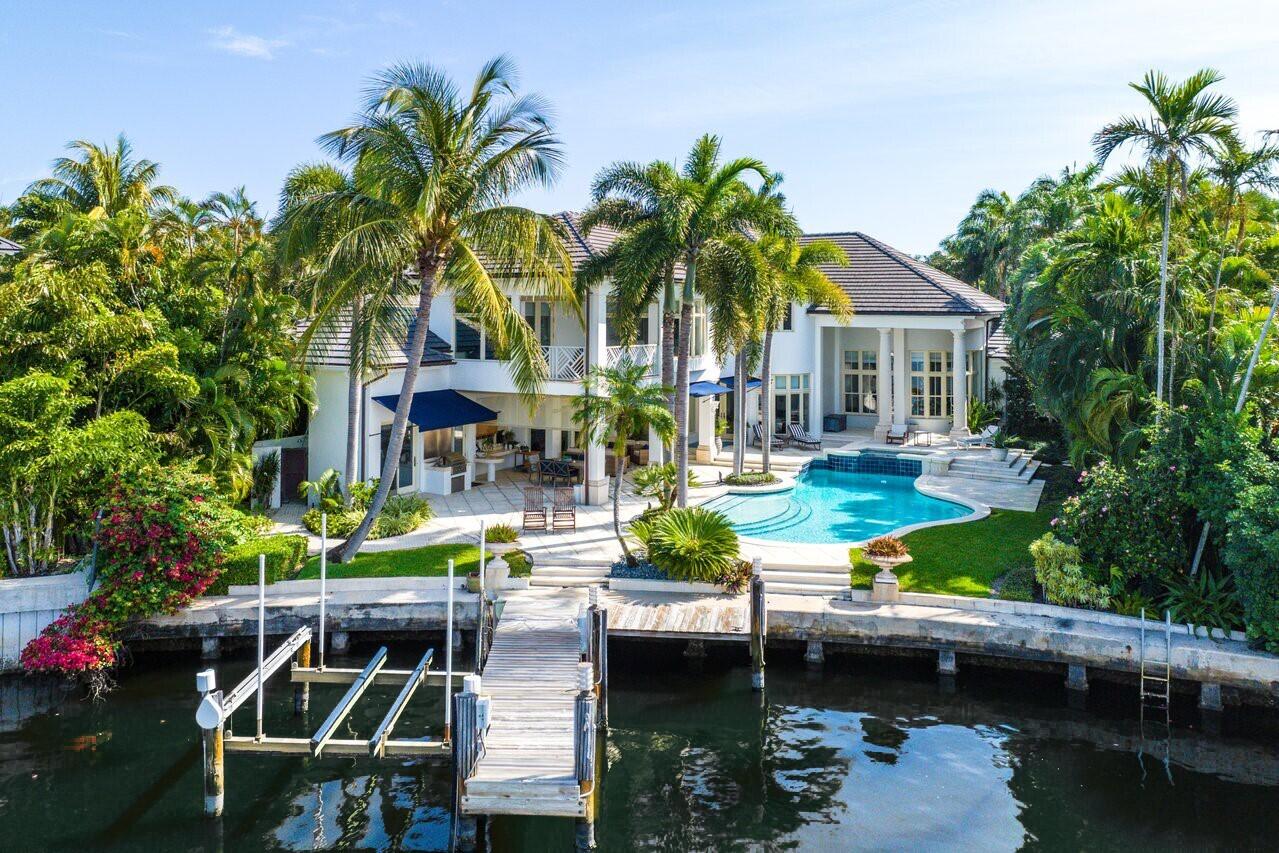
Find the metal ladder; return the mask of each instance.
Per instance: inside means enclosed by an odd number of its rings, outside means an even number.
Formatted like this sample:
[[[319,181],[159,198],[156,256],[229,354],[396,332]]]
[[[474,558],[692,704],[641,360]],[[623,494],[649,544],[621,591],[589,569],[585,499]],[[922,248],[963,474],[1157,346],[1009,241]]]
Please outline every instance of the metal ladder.
[[[1162,737],[1152,738],[1159,746],[1154,751],[1163,764],[1168,781],[1172,783],[1170,759],[1171,753],[1171,724],[1170,715],[1171,693],[1171,620],[1169,611],[1165,611],[1165,618],[1162,625],[1164,637],[1164,654],[1162,660],[1148,658],[1146,645],[1147,621],[1144,607],[1140,615],[1139,680],[1140,731],[1141,740],[1138,755],[1144,778],[1145,768],[1143,758],[1146,751],[1147,729],[1148,722],[1157,728],[1162,725]],[[1156,715],[1151,717],[1147,715],[1148,709]],[[1161,719],[1157,715],[1161,709],[1163,713]]]

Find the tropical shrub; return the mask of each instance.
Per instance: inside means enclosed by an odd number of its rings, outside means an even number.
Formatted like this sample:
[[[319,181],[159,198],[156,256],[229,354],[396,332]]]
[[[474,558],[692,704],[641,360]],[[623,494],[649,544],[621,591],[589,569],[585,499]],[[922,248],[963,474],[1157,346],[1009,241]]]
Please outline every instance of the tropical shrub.
[[[1161,601],[1162,606],[1169,612],[1174,622],[1197,625],[1202,625],[1227,631],[1241,627],[1243,623],[1243,612],[1232,577],[1228,575],[1217,576],[1207,570],[1202,570],[1195,577],[1174,578],[1167,585],[1167,590]]]
[[[518,539],[519,533],[514,527],[508,524],[500,523],[502,524],[496,524],[486,529],[485,536],[487,542],[502,544],[514,542]]]
[[[674,462],[652,465],[636,469],[632,476],[637,495],[657,499],[659,510],[669,510],[675,505],[678,489],[678,472]],[[693,471],[688,471],[687,484],[690,488],[700,486],[699,482]]]
[[[225,555],[221,572],[216,580],[208,587],[207,594],[224,595],[231,585],[257,585],[259,554],[266,556],[266,582],[270,584],[293,577],[307,560],[307,538],[300,535],[274,535],[254,538],[233,547]]]
[[[341,474],[336,469],[330,468],[323,472],[316,481],[302,481],[298,488],[298,496],[304,499],[312,506],[331,513],[338,511],[345,505],[342,489]]]
[[[1223,560],[1233,573],[1243,608],[1248,636],[1270,651],[1279,653],[1279,488],[1272,483],[1247,487],[1238,494],[1238,507],[1229,513]]]
[[[269,506],[280,471],[280,451],[273,451],[262,456],[253,464],[251,494],[252,503],[255,507],[262,508]]]
[[[748,588],[752,576],[753,568],[751,561],[735,560],[716,577],[714,583],[722,588],[725,592],[733,594],[740,594]]]
[[[369,538],[373,539],[401,535],[414,531],[432,517],[432,510],[429,502],[426,498],[416,495],[397,495],[387,500],[381,513],[376,520]]]
[[[363,511],[357,510],[343,510],[340,508],[327,512],[327,524],[324,529],[329,537],[341,539],[349,536],[356,528],[363,518]],[[304,513],[301,520],[304,527],[314,535],[320,535],[322,530],[322,516],[326,513],[321,507],[312,507]]]
[[[1063,502],[1061,516],[1054,525],[1055,531],[1065,540],[1079,547],[1081,564],[1089,567],[1093,579],[1100,583],[1116,571],[1126,580],[1151,577],[1165,580],[1182,571],[1187,562],[1183,518],[1186,508],[1180,497],[1185,476],[1183,467],[1152,450],[1132,465],[1124,468],[1105,461],[1080,474],[1081,492]]]
[[[1033,566],[1023,564],[1014,567],[1005,574],[1000,582],[998,595],[1000,599],[1013,601],[1030,602],[1035,601],[1035,571]]]
[[[504,554],[504,559],[510,567],[510,577],[527,577],[531,575],[532,561],[531,557],[524,550],[514,550]]]
[[[648,537],[648,559],[663,570],[674,580],[713,583],[729,569],[738,556],[738,537],[727,518],[719,513],[699,507],[672,509],[658,516],[652,524]]]
[[[174,611],[206,591],[216,579],[227,549],[241,541],[245,532],[243,515],[222,501],[211,478],[192,473],[188,468],[164,469],[151,467],[114,480],[107,495],[105,511],[98,536],[99,552],[98,571],[99,585],[87,600],[72,608],[24,649],[21,662],[28,671],[57,672],[72,675],[88,675],[94,687],[102,688],[105,671],[115,663],[118,631],[130,620]]]
[[[724,478],[724,483],[731,486],[753,486],[771,484],[779,482],[779,479],[773,472],[747,472],[730,474]]]
[[[1030,545],[1030,551],[1034,561],[1036,581],[1044,588],[1045,597],[1049,602],[1060,605],[1105,608],[1109,602],[1109,590],[1087,577],[1080,563],[1080,548],[1057,539],[1052,533],[1046,533]]]
[[[977,432],[998,421],[999,417],[998,413],[990,404],[974,396],[969,402],[967,410],[967,423],[970,430]]]
[[[909,548],[904,542],[896,537],[884,535],[870,540],[862,549],[863,555],[868,557],[897,558],[908,556]]]

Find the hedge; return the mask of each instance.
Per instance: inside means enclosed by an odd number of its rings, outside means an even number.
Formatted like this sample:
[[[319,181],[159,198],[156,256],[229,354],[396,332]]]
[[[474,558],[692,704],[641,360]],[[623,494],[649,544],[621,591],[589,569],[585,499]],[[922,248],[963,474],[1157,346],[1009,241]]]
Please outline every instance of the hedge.
[[[209,594],[225,595],[230,585],[256,585],[258,581],[258,556],[263,553],[266,557],[266,580],[268,584],[281,580],[289,579],[299,571],[307,557],[307,537],[300,535],[275,535],[252,539],[228,550],[223,563],[223,569],[220,575],[209,588]]]

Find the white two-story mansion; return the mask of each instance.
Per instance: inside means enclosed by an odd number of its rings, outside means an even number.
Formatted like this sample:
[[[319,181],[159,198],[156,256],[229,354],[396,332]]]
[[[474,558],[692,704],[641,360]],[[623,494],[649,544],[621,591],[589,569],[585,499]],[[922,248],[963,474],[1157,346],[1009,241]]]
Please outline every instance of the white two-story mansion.
[[[844,322],[819,308],[796,304],[773,339],[773,431],[780,434],[794,421],[813,435],[849,430],[868,431],[881,441],[893,425],[954,436],[967,435],[967,400],[1002,379],[1008,341],[997,332],[1005,304],[859,231],[806,235],[833,241],[846,251],[850,265],[825,270],[851,297],[856,315]],[[448,291],[437,296],[432,309],[430,335],[410,413],[410,431],[399,461],[396,490],[442,494],[484,482],[495,468],[524,463],[524,453],[490,454],[476,448],[494,441],[525,447],[545,459],[574,458],[585,503],[605,502],[611,463],[603,446],[581,446],[572,417],[587,369],[628,358],[648,365],[656,382],[659,375],[660,311],[654,303],[635,343],[623,347],[613,328],[608,284],[593,289],[583,309],[585,323],[562,304],[512,289],[510,298],[539,335],[551,374],[534,411],[516,393],[507,369],[474,319],[456,311]],[[340,329],[309,355],[318,402],[305,438],[286,443],[281,490],[288,500],[301,478],[316,479],[325,469],[345,467],[347,426],[348,363]],[[689,440],[699,461],[712,461],[717,417],[731,417],[732,359],[721,365],[710,352],[705,306],[694,305]],[[358,430],[364,441],[359,478],[378,477],[392,416],[402,386],[403,353],[366,382]],[[576,266],[608,245],[615,235],[603,228],[583,235],[573,214],[559,214],[569,236],[569,254]],[[759,380],[748,377],[748,411],[758,411]],[[649,458],[639,437],[637,456]],[[652,440],[652,459],[661,453]]]

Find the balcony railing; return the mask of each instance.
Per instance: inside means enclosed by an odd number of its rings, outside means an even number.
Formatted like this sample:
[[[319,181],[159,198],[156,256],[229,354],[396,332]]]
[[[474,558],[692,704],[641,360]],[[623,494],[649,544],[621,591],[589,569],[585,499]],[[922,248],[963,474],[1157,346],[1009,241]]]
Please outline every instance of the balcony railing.
[[[549,367],[549,378],[553,380],[571,381],[581,379],[585,374],[585,347],[579,346],[543,346],[542,350]]]
[[[585,375],[586,365],[586,352],[583,346],[543,346],[542,351],[549,367],[549,376],[550,380],[569,381],[581,380]],[[646,367],[650,375],[655,371],[658,349],[657,345],[610,346],[606,348],[605,362],[608,367],[615,367],[626,361]]]
[[[606,363],[608,367],[615,367],[625,361],[648,368],[648,373],[652,374],[656,365],[658,348],[655,344],[645,344],[643,345],[619,346],[609,346],[606,350]]]

